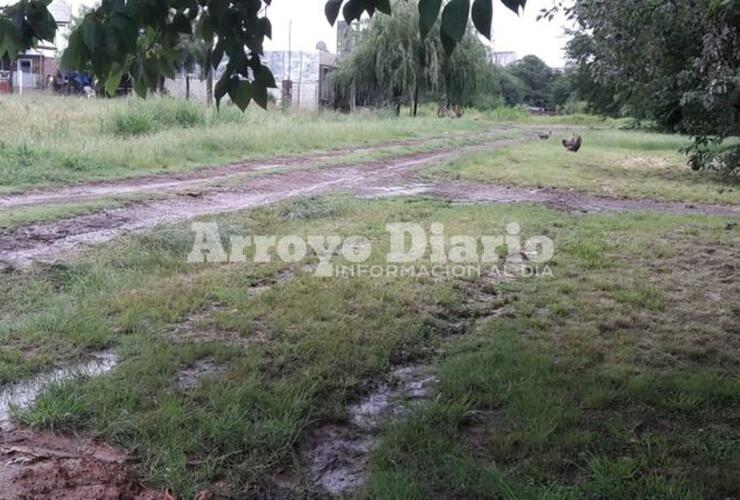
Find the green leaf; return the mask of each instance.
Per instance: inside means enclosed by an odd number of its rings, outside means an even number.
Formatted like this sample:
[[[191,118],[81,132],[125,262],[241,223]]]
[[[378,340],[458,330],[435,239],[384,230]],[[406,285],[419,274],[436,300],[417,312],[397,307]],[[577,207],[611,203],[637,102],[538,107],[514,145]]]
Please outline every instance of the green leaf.
[[[146,98],[147,92],[147,86],[145,81],[141,78],[134,80],[134,90],[137,95],[141,98]]]
[[[446,34],[443,30],[440,34],[440,36],[443,47],[448,55],[452,54],[457,44],[457,42]]]
[[[342,0],[328,0],[325,6],[325,14],[329,23],[333,26],[339,14],[341,8]]]
[[[7,53],[9,58],[14,58],[17,54],[23,50],[23,46],[22,41],[16,28],[11,23],[5,22],[0,17],[0,59]]]
[[[39,0],[33,0],[29,5],[27,17],[27,22],[33,31],[37,39],[53,42],[57,27],[56,21],[47,9],[46,2]]]
[[[444,9],[442,15],[442,30],[448,37],[457,42],[461,41],[465,33],[469,16],[470,4],[470,0],[451,0]]]
[[[81,34],[79,30],[75,30],[70,35],[68,39],[68,45],[62,54],[61,63],[62,70],[78,70],[81,66],[81,53],[82,47]]]
[[[223,57],[224,53],[224,45],[223,38],[220,38],[216,44],[212,52],[211,57],[211,63],[214,70],[217,70]]]
[[[82,33],[82,40],[89,50],[90,52],[94,51],[97,45],[98,39],[98,30],[95,21],[89,17],[84,20],[80,29]]]
[[[231,87],[232,83],[232,79],[230,74],[227,71],[218,81],[215,86],[214,91],[214,97],[216,101],[218,107],[222,98],[227,94]]]
[[[524,8],[526,3],[526,0],[502,0],[505,6],[517,14],[519,14],[519,10],[521,8],[519,7]]]
[[[377,9],[381,12],[388,15],[391,15],[392,11],[391,7],[390,0],[377,0]]]
[[[490,40],[491,38],[492,10],[492,0],[475,0],[472,7],[471,17],[476,28],[483,36]]]
[[[258,105],[264,109],[267,109],[268,99],[268,95],[266,87],[255,82],[252,86],[252,98]]]
[[[273,75],[271,71],[268,67],[263,65],[259,67],[259,69],[255,71],[255,82],[259,83],[267,88],[277,88],[277,86]]]
[[[359,20],[364,10],[364,4],[359,0],[349,0],[345,5],[342,11],[343,16],[346,22],[350,23],[355,20]]]
[[[252,84],[247,81],[239,81],[238,84],[232,86],[228,93],[231,99],[241,111],[245,111],[248,106],[250,101],[252,98]]]
[[[111,69],[111,71],[105,83],[105,89],[106,93],[110,96],[114,95],[119,85],[123,75],[123,67],[119,64],[114,64]]]
[[[442,0],[420,0],[418,6],[420,17],[421,38],[427,37],[426,36],[433,26],[439,14]]]

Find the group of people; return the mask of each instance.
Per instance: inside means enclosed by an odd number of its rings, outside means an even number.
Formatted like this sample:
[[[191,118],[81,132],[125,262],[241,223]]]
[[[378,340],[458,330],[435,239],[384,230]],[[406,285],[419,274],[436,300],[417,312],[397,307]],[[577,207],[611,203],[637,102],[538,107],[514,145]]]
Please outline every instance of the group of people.
[[[83,72],[72,72],[64,74],[58,71],[56,75],[49,75],[47,79],[47,89],[55,93],[65,95],[80,95],[89,97],[93,97],[95,94],[93,77],[88,74]]]

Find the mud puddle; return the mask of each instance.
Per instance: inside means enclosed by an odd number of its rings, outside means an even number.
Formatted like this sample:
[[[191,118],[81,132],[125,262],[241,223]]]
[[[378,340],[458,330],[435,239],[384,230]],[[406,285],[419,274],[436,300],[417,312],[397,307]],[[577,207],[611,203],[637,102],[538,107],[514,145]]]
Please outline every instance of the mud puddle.
[[[367,480],[369,454],[378,443],[378,434],[383,425],[403,417],[414,406],[430,399],[439,380],[429,366],[407,366],[396,369],[392,373],[389,382],[381,384],[372,392],[356,404],[348,408],[349,424],[327,424],[318,426],[310,430],[300,450],[302,459],[308,472],[308,482],[321,493],[336,496],[349,493],[361,486]]]
[[[103,243],[124,234],[146,232],[160,224],[180,222],[204,215],[234,212],[297,197],[336,192],[347,192],[357,194],[373,194],[373,189],[391,185],[413,184],[415,180],[415,169],[423,165],[451,158],[459,154],[458,149],[439,152],[408,155],[390,161],[374,162],[348,167],[300,170],[291,171],[248,180],[243,184],[221,192],[209,192],[197,197],[181,197],[152,201],[75,217],[51,223],[31,225],[3,233],[0,239],[0,267],[24,267],[35,261],[53,261],[81,247]],[[488,149],[523,141],[504,139],[465,149]]]
[[[704,215],[728,217],[740,217],[740,207],[702,204],[690,204],[679,202],[665,202],[650,200],[636,200],[594,196],[573,191],[557,189],[540,189],[520,187],[514,187],[454,181],[446,181],[437,183],[427,191],[431,195],[457,202],[482,202],[506,204],[519,203],[531,203],[542,204],[558,210],[574,213],[625,212],[645,212],[678,215]]]
[[[0,392],[0,428],[7,428],[10,424],[12,410],[24,410],[30,408],[41,394],[51,385],[57,384],[81,377],[93,377],[102,375],[112,370],[116,365],[118,361],[117,357],[113,351],[102,351],[90,355],[90,359],[75,365],[60,368],[51,372],[41,374],[30,379],[6,386]]]

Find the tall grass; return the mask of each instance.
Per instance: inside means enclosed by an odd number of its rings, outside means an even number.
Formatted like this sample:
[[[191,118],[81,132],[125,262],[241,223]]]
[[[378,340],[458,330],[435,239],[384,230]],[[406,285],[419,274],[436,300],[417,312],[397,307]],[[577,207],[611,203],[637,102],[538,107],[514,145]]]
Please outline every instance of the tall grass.
[[[451,132],[475,131],[486,127],[486,123],[471,117],[460,120],[439,120],[434,113],[414,119],[404,115],[398,117],[385,112],[365,112],[347,115],[330,112],[314,113],[249,108],[245,114],[232,107],[222,106],[220,113],[197,104],[164,98],[136,99],[102,99],[90,100],[71,97],[41,96],[9,96],[0,102],[0,192],[23,190],[29,187],[144,175],[163,170],[175,171],[239,161],[354,145],[379,143],[406,138],[438,136]]]
[[[155,99],[151,101],[134,100],[127,102],[125,107],[117,108],[100,118],[102,131],[121,137],[128,137],[149,134],[171,128],[190,128],[206,124],[206,112],[204,108],[191,102],[166,99]]]

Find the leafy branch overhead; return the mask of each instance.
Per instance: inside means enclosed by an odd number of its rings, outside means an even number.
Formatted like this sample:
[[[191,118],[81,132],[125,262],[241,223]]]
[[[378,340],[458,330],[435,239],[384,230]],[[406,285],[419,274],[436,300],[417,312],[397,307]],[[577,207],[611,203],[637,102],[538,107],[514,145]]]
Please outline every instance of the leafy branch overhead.
[[[267,104],[267,89],[276,87],[276,82],[269,68],[262,63],[264,39],[272,37],[272,27],[267,15],[271,0],[103,0],[100,6],[87,13],[71,34],[68,47],[63,53],[62,66],[66,69],[76,69],[91,66],[99,83],[111,94],[126,74],[133,80],[136,93],[143,97],[149,89],[157,88],[163,78],[174,78],[178,59],[178,45],[185,35],[202,40],[207,48],[207,64],[215,70],[225,61],[225,68],[213,91],[217,102],[227,95],[243,110],[253,101],[264,108]],[[440,38],[447,52],[451,53],[463,37],[471,19],[477,31],[490,39],[493,0],[418,0],[421,32],[425,37],[441,15]],[[54,41],[56,24],[48,9],[51,0],[21,0],[15,4],[0,8],[0,57],[14,57],[42,41]],[[324,10],[331,25],[341,14],[348,23],[358,20],[365,14],[371,16],[378,12],[391,15],[391,0],[328,0]],[[524,7],[526,0],[501,0],[504,5],[515,12]]]

